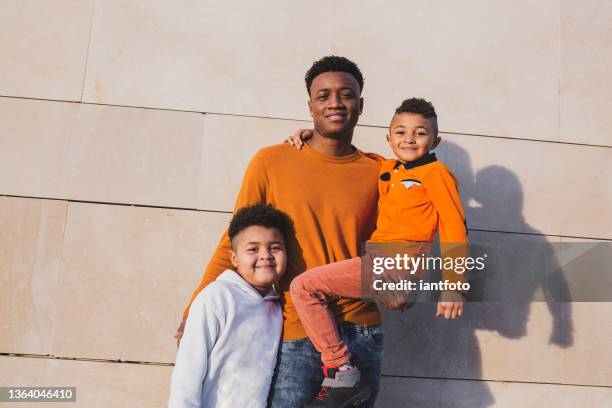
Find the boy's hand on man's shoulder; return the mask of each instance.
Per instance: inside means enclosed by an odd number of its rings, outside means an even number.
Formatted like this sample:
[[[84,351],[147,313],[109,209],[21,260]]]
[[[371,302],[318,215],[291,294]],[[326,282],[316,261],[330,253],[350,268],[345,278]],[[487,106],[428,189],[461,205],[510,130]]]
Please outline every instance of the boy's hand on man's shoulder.
[[[285,141],[299,150],[303,147],[304,142],[313,137],[313,129],[297,129],[294,134],[288,137]]]
[[[462,316],[463,312],[464,299],[462,295],[456,292],[452,291],[443,291],[440,296],[437,306],[436,317],[443,316],[447,319],[454,319]]]

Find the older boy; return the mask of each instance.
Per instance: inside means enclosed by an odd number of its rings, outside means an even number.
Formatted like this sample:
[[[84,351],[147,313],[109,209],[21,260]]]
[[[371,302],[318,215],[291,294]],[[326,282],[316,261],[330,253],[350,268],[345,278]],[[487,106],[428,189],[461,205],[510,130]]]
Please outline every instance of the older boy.
[[[269,399],[270,408],[300,408],[317,393],[323,378],[320,367],[320,355],[309,340],[299,320],[289,294],[289,285],[293,278],[309,268],[358,256],[360,242],[368,238],[374,229],[378,193],[376,182],[380,165],[356,149],[351,143],[354,130],[363,106],[361,95],[364,83],[362,74],[356,64],[345,58],[337,56],[327,56],[313,63],[305,77],[309,111],[313,119],[314,133],[309,145],[301,152],[286,144],[270,146],[260,150],[252,159],[245,173],[235,208],[258,203],[270,204],[290,215],[295,224],[296,238],[287,243],[289,256],[287,270],[279,282],[283,319],[283,340],[280,347]],[[373,407],[382,369],[383,345],[381,318],[376,305],[356,299],[341,299],[332,306],[336,320],[355,359],[359,360],[362,375],[372,387],[372,395],[368,405]],[[229,237],[224,234],[194,295],[211,282],[224,270],[231,267]],[[185,310],[183,318],[189,313],[189,305]],[[181,335],[181,324],[176,337]]]
[[[292,223],[287,215],[269,206],[256,205],[240,209],[230,221],[229,232],[232,248],[231,260],[237,272],[227,270],[201,292],[193,302],[176,358],[176,362],[172,378],[169,407],[265,407],[276,359],[282,326],[282,313],[278,298],[272,286],[285,272],[287,262],[285,241],[292,233]]]
[[[391,122],[387,141],[397,158],[382,162],[379,179],[379,197],[377,227],[370,240],[374,242],[404,242],[410,245],[431,242],[438,230],[442,246],[453,246],[461,252],[467,240],[463,210],[458,193],[456,180],[447,168],[430,151],[439,144],[437,117],[433,105],[422,99],[413,98],[404,101],[396,110]],[[291,295],[301,321],[314,345],[321,354],[325,378],[319,395],[305,407],[348,407],[358,403],[369,395],[368,387],[360,378],[359,364],[351,361],[351,353],[339,335],[329,304],[339,297],[348,298],[361,298],[361,276],[362,258],[356,257],[351,259],[314,268],[294,279],[291,285]],[[463,308],[462,298],[454,293],[444,293],[438,305],[437,315],[444,315],[447,319],[461,316]],[[450,271],[444,271],[447,279],[455,281],[464,279]],[[301,145],[301,139],[297,138],[290,143]]]

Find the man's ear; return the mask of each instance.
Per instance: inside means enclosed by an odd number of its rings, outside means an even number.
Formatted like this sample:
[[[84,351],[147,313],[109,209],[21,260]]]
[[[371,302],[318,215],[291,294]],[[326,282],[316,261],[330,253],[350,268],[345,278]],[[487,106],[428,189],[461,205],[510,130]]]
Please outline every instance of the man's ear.
[[[359,113],[361,114],[363,111],[364,104],[364,100],[363,97],[360,97],[360,108]]]
[[[232,248],[231,255],[231,262],[234,267],[237,268],[237,258],[236,254]]]
[[[311,102],[310,98],[307,102],[309,110],[310,116],[312,117],[313,115],[311,103]]]
[[[439,136],[435,136],[435,137],[430,150],[432,150],[436,148],[438,146],[441,141],[441,137]]]

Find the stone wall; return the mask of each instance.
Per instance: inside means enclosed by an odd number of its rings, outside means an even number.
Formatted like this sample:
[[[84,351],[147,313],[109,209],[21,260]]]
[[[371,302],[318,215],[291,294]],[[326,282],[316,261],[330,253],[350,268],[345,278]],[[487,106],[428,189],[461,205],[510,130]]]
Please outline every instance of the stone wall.
[[[356,60],[365,76],[365,107],[354,142],[361,149],[391,155],[383,135],[394,108],[407,96],[424,96],[436,105],[443,142],[436,152],[458,176],[472,236],[482,239],[533,239],[551,243],[584,240],[612,240],[612,97],[612,3],[594,0],[488,1],[311,1],[215,2],[207,0],[0,0],[0,381],[0,386],[50,385],[77,386],[77,403],[69,407],[164,406],[176,348],[172,337],[181,312],[230,217],[233,202],[248,160],[260,147],[279,142],[299,127],[309,127],[303,74],[313,61],[332,52]],[[550,304],[534,303],[527,307],[468,305],[463,320],[448,322],[433,319],[434,305],[421,304],[403,314],[386,312],[386,359],[378,407],[606,407],[612,404],[612,355],[610,347],[612,303],[575,303],[554,322]]]

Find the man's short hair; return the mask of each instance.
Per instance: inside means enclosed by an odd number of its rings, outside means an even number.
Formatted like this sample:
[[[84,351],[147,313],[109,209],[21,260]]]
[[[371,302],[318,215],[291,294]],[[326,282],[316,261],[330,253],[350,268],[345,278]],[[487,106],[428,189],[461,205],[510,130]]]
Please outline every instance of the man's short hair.
[[[340,56],[330,55],[331,56],[326,56],[314,62],[310,69],[306,72],[305,79],[307,91],[310,96],[310,91],[313,80],[318,76],[326,72],[343,72],[351,74],[359,84],[360,92],[363,90],[364,82],[363,76],[357,65],[349,59]]]
[[[259,226],[276,229],[280,231],[286,241],[294,230],[291,218],[286,214],[270,205],[257,204],[240,208],[231,219],[228,231],[229,237],[232,242],[239,233],[250,226]]]
[[[434,107],[432,103],[424,99],[420,98],[410,98],[403,101],[399,107],[395,110],[395,114],[408,113],[419,114],[423,116],[423,117],[432,121],[436,136],[438,132],[437,119],[437,115]]]

